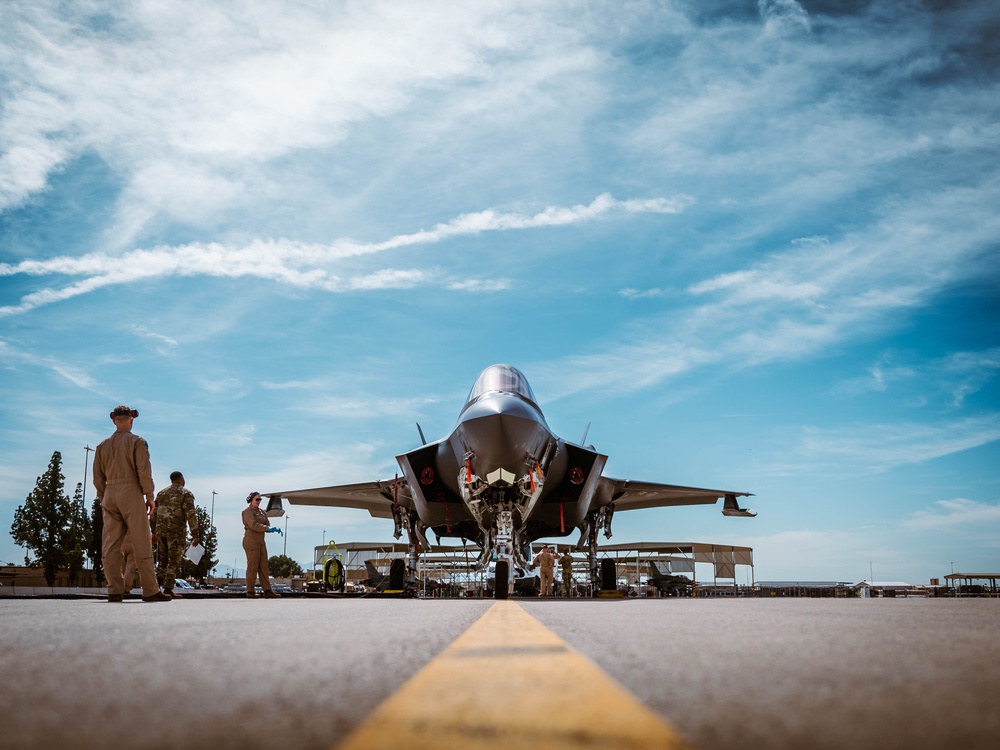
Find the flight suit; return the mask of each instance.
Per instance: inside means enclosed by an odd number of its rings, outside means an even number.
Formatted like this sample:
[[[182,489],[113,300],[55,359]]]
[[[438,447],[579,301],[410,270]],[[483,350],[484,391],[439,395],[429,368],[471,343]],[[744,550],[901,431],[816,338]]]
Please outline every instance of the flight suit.
[[[163,589],[171,594],[177,575],[181,572],[184,554],[187,548],[186,524],[191,530],[192,537],[199,537],[198,521],[195,512],[195,497],[191,491],[179,484],[172,484],[156,495],[156,508],[150,519],[151,530],[157,537],[157,577]]]
[[[135,579],[136,565],[134,552],[130,538],[127,534],[122,543],[122,552],[124,557],[123,576],[124,587],[126,592],[130,591],[133,586]]]
[[[132,543],[143,596],[153,596],[159,594],[152,554],[149,521],[144,496],[153,494],[154,489],[147,442],[142,438],[127,430],[119,430],[100,443],[94,452],[93,483],[101,500],[103,523],[102,561],[109,595],[122,595],[126,592],[123,574],[124,556],[122,549],[123,540],[127,535]]]
[[[540,583],[541,587],[540,596],[550,596],[552,592],[552,586],[554,578],[554,568],[557,557],[551,552],[546,547],[535,556],[532,564],[540,567]]]
[[[247,558],[246,589],[246,596],[251,597],[255,592],[256,581],[259,576],[261,588],[266,592],[270,591],[270,584],[267,551],[265,541],[265,534],[270,527],[269,518],[266,513],[258,508],[248,507],[242,512],[242,519],[245,530],[243,545]]]

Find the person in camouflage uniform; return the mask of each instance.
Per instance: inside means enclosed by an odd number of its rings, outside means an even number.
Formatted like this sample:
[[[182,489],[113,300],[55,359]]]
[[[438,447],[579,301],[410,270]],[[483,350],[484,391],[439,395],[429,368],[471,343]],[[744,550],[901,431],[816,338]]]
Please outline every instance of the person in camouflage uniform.
[[[567,549],[560,557],[559,562],[561,569],[563,585],[563,596],[568,597],[573,596],[573,565],[574,559],[571,555],[569,546]]]
[[[185,523],[191,528],[192,544],[199,544],[199,530],[195,510],[195,499],[193,493],[185,487],[185,480],[181,472],[177,471],[170,474],[171,485],[157,494],[155,511],[150,517],[152,540],[157,546],[157,578],[164,593],[174,598],[180,598],[180,594],[174,593],[173,589],[177,574],[181,569],[184,554],[187,548]]]

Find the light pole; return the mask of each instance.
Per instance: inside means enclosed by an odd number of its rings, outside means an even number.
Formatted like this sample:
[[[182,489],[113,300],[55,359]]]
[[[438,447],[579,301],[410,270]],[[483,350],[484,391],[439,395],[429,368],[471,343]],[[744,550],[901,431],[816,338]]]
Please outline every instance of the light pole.
[[[287,556],[287,537],[288,539],[287,530],[287,524],[289,516],[286,513],[285,518],[285,528],[284,537],[283,552],[283,556]]]
[[[214,507],[215,497],[218,493],[214,490],[212,492],[211,519],[211,523],[214,528]]]
[[[89,459],[89,452],[96,450],[89,447],[89,443],[85,447],[85,466],[83,486],[81,502],[82,504],[82,512],[86,515],[86,494],[87,478]],[[92,564],[92,570],[95,562],[92,558],[91,562]],[[74,514],[74,525],[75,523],[75,512]]]

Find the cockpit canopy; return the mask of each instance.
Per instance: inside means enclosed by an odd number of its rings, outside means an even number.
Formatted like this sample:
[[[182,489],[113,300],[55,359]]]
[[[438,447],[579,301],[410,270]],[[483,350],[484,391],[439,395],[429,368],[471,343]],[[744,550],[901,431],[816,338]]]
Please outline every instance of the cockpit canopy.
[[[466,403],[467,406],[477,400],[485,394],[493,392],[512,393],[527,401],[537,409],[538,406],[531,388],[526,378],[519,370],[512,366],[504,364],[496,364],[487,368],[480,374],[471,390]]]

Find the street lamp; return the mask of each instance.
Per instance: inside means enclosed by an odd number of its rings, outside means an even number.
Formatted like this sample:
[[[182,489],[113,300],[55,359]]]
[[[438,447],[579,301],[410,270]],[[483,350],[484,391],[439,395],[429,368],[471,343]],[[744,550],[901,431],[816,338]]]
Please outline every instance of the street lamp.
[[[89,453],[96,450],[91,448],[88,443],[85,447],[85,465],[84,478],[81,501],[82,507],[82,512],[86,515],[86,494],[87,478],[89,459]],[[91,559],[92,570],[96,561],[92,557]],[[74,526],[76,521],[76,513],[74,508]]]
[[[289,516],[286,513],[285,518],[285,526],[284,539],[283,552],[283,556],[287,556],[287,537],[288,539],[287,530],[287,524]]]

